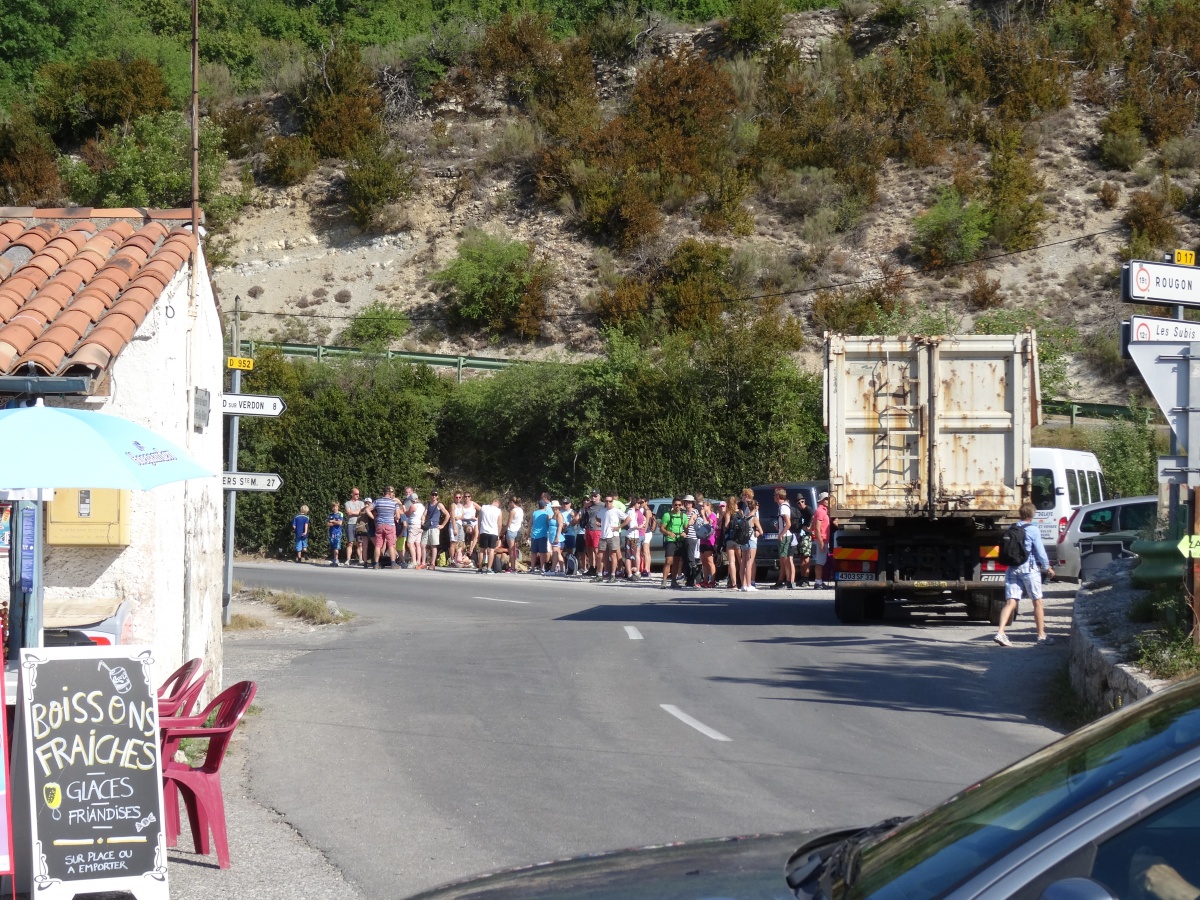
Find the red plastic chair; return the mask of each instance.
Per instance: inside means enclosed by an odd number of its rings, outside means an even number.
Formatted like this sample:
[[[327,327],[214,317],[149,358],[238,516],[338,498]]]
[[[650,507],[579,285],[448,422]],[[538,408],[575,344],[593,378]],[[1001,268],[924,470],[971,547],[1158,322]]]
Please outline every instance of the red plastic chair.
[[[189,684],[184,685],[175,695],[167,697],[159,697],[158,706],[160,719],[190,715],[204,687],[211,670],[207,670]]]
[[[230,867],[224,806],[220,777],[220,768],[234,730],[255,696],[256,683],[244,680],[222,692],[201,712],[193,716],[161,718],[164,795],[164,816],[168,847],[177,846],[180,828],[178,794],[182,796],[187,811],[196,852],[206,856],[210,851],[209,831],[215,844],[219,868],[225,869]],[[186,738],[209,738],[209,746],[203,762],[196,767],[173,760],[181,741]],[[211,716],[214,723],[210,726],[204,726]]]
[[[186,662],[171,674],[158,689],[158,693],[161,715],[162,703],[164,699],[179,693],[187,686],[196,672],[202,666],[202,660],[197,657]]]

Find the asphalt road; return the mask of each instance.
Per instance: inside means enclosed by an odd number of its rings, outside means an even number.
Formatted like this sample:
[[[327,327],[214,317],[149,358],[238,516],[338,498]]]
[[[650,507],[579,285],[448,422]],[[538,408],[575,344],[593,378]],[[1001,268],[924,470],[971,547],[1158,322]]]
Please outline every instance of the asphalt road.
[[[596,585],[566,579],[456,572],[372,571],[268,563],[237,566],[241,582],[325,594],[358,614],[351,624],[323,630],[317,640],[233,644],[226,653],[280,653],[286,661],[260,684],[249,771],[253,796],[281,814],[370,898],[392,898],[482,871],[607,849],[721,835],[861,823],[917,811],[1055,738],[1036,718],[1045,682],[1064,659],[1063,647],[1034,647],[1028,615],[1009,632],[1018,646],[1006,650],[991,643],[992,628],[955,615],[906,617],[862,627],[842,626],[832,614],[832,592],[665,591],[645,585]],[[1069,592],[1061,587],[1050,610],[1050,630],[1064,636],[1069,626]]]

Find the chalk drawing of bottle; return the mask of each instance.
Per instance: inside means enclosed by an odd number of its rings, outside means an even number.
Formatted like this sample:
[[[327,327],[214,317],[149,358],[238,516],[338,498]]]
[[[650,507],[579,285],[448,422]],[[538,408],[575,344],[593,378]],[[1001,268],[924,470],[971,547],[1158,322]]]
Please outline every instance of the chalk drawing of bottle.
[[[108,671],[110,679],[114,687],[118,693],[123,694],[129,692],[132,688],[132,683],[125,668],[120,666],[111,669],[105,662],[99,661],[99,667]]]
[[[62,800],[62,792],[59,784],[55,783],[46,783],[43,787],[43,794],[46,805],[52,812],[52,815],[55,820],[61,819],[61,812],[59,808]]]

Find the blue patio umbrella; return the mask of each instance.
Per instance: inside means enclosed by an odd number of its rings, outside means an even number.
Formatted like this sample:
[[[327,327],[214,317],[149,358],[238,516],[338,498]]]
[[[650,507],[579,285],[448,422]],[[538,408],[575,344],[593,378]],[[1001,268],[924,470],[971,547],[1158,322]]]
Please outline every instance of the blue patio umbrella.
[[[218,474],[197,463],[186,451],[146,428],[119,417],[92,411],[43,406],[39,400],[37,406],[0,410],[0,488],[112,488],[148,490],[160,485]]]

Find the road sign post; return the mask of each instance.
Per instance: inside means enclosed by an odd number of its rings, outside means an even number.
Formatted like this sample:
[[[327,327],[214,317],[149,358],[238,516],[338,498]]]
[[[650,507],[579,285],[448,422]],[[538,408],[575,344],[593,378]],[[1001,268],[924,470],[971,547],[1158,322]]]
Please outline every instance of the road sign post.
[[[276,473],[253,473],[234,471],[222,473],[223,489],[233,492],[244,491],[276,492],[282,485],[282,478]]]
[[[246,415],[264,417],[279,417],[286,409],[286,405],[282,398],[277,396],[230,393],[222,396],[222,412],[227,415],[238,416]],[[235,376],[240,384],[239,370],[235,370]]]

